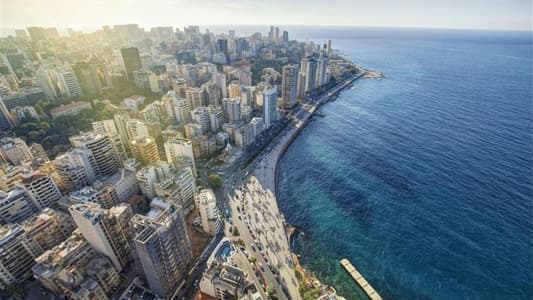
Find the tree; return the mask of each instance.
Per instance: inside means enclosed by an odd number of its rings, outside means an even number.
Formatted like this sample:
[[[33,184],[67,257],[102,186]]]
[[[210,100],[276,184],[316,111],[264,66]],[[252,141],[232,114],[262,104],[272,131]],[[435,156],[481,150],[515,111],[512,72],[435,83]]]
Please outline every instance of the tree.
[[[255,263],[257,260],[258,259],[254,256],[250,256],[249,259],[249,260],[251,263]]]
[[[18,299],[22,299],[24,298],[26,294],[26,290],[21,286],[17,284],[12,284],[9,288],[10,291],[13,298]]]
[[[237,228],[235,227],[233,230],[233,236],[239,236],[240,234]]]
[[[279,299],[276,292],[272,287],[268,287],[267,292],[269,299],[271,299],[275,300]]]
[[[208,177],[208,181],[212,188],[215,189],[219,189],[222,184],[222,180],[219,175],[215,174],[209,174]]]

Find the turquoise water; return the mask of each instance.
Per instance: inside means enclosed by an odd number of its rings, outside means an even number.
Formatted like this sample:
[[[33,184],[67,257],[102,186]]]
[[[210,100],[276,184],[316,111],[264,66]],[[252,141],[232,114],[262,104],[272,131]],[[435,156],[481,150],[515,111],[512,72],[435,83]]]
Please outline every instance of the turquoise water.
[[[288,222],[301,228],[305,234],[296,240],[295,251],[301,255],[304,266],[317,274],[324,282],[332,284],[350,300],[363,295],[339,265],[340,258],[348,258],[386,299],[533,299],[533,212],[532,65],[532,45],[530,33],[323,28],[292,30],[293,36],[322,40],[332,37],[335,47],[360,64],[385,73],[385,79],[359,79],[354,89],[343,91],[337,101],[322,106],[321,111],[327,117],[314,119],[289,149],[280,164],[278,195],[281,208]]]

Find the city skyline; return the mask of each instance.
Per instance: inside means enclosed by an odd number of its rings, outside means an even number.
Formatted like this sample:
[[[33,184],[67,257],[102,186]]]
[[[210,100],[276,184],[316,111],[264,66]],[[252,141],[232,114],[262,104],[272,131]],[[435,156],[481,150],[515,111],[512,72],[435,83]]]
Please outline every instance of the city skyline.
[[[196,24],[205,26],[222,25],[260,25],[265,24],[393,27],[520,30],[531,30],[531,2],[526,0],[502,1],[498,0],[484,1],[477,0],[466,3],[455,0],[438,1],[428,5],[424,1],[414,0],[405,1],[400,8],[389,4],[384,0],[371,2],[339,0],[325,4],[317,1],[304,2],[299,0],[288,3],[276,0],[269,4],[253,1],[221,1],[205,0],[193,1],[185,0],[171,1],[167,0],[143,1],[137,0],[129,1],[121,0],[110,3],[106,1],[80,1],[53,0],[44,2],[33,0],[2,0],[0,26],[2,35],[12,34],[12,30],[32,26],[48,26],[89,30],[93,30],[104,25],[135,23],[143,27],[166,26],[182,27],[188,24]]]

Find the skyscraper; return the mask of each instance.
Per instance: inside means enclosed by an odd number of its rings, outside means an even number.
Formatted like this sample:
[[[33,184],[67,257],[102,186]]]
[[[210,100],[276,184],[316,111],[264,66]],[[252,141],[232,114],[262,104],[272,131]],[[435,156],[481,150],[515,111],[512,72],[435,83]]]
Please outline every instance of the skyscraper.
[[[226,57],[226,61],[229,62],[230,60],[229,52],[228,47],[228,40],[226,39],[218,39],[216,42],[215,49],[216,53],[221,53],[225,55]]]
[[[315,84],[316,87],[320,87],[324,85],[328,82],[329,79],[327,75],[328,58],[322,55],[317,59],[316,79]]]
[[[151,210],[145,215],[136,215],[131,219],[130,224],[133,236],[133,243],[145,277],[151,290],[162,297],[170,298],[173,294],[179,283],[187,273],[187,268],[192,261],[192,255],[191,246],[185,224],[181,207],[173,204],[160,198],[154,198],[151,203]]]
[[[289,35],[288,31],[284,30],[286,31],[283,31],[283,34],[282,41],[285,43],[289,42]]]
[[[317,62],[313,57],[306,57],[301,60],[300,75],[298,85],[298,97],[301,99],[305,99],[308,93],[314,89],[315,89]]]
[[[139,53],[138,49],[135,47],[130,47],[128,48],[121,48],[120,52],[121,56],[121,61],[125,72],[128,79],[131,80],[133,79],[133,71],[136,71],[141,69],[142,68],[142,64]]]
[[[268,127],[274,123],[277,119],[278,108],[277,103],[278,95],[276,86],[272,88],[267,88],[264,92],[263,102],[263,106],[264,120],[266,127]]]
[[[282,93],[281,104],[282,108],[287,109],[293,107],[296,103],[297,94],[298,78],[298,65],[290,64],[292,65],[287,65],[283,67],[282,72]]]

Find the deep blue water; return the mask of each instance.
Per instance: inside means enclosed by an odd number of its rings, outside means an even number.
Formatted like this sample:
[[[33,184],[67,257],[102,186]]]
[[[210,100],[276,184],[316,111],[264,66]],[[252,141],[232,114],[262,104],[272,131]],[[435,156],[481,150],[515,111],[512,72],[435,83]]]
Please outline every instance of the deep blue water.
[[[289,223],[299,226],[306,234],[295,241],[295,251],[301,255],[304,266],[317,274],[322,281],[334,285],[348,300],[363,295],[339,265],[340,258],[348,257],[385,299],[533,299],[533,203],[532,50],[531,33],[324,28],[319,30],[293,30],[296,37],[324,40],[331,36],[335,48],[340,50],[357,63],[385,73],[386,79],[359,79],[354,89],[342,92],[338,100],[320,108],[327,117],[314,119],[288,150],[280,164],[278,195],[281,208]]]

